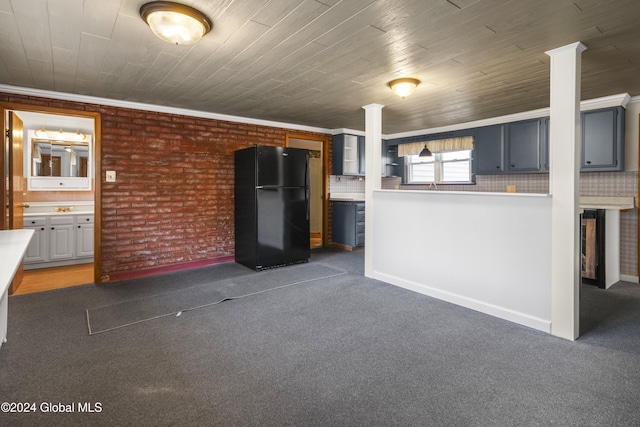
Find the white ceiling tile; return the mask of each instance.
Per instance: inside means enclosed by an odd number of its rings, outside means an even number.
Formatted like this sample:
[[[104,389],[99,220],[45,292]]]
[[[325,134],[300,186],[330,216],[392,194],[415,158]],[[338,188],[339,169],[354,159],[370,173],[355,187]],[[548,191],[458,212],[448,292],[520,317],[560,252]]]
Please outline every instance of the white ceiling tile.
[[[95,81],[101,70],[108,50],[109,40],[104,38],[95,36],[90,34],[82,33],[79,51],[79,60],[80,66],[78,67],[77,74],[78,79],[90,81]]]
[[[83,15],[81,22],[83,32],[99,37],[107,38],[111,38],[112,34],[121,4],[121,0],[84,0]]]
[[[624,92],[640,96],[640,28],[637,23],[640,7],[638,0],[538,0],[534,1],[474,0],[191,0],[185,2],[203,11],[214,23],[213,30],[194,46],[174,46],[157,39],[139,16],[140,0],[0,0],[0,84],[30,87],[192,109],[329,128],[364,128],[362,105],[377,103],[385,105],[384,133],[392,133],[465,122],[544,107],[549,103],[549,59],[544,51],[582,40],[589,48],[583,55],[582,96],[592,98]],[[413,95],[400,101],[386,85],[389,80],[409,74],[423,81]]]

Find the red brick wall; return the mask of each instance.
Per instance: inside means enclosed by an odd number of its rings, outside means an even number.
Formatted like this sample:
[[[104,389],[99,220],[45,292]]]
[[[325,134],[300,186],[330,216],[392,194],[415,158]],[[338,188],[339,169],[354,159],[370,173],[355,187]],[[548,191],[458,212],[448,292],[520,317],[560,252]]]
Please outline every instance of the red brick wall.
[[[101,228],[101,272],[102,276],[121,275],[147,269],[233,256],[234,250],[233,155],[235,150],[256,144],[284,146],[287,133],[327,136],[309,132],[129,109],[6,94],[0,94],[0,101],[87,111],[100,111],[102,120],[101,149],[101,170],[97,175],[102,195]],[[116,183],[107,183],[104,178],[106,170],[116,170],[117,178]]]

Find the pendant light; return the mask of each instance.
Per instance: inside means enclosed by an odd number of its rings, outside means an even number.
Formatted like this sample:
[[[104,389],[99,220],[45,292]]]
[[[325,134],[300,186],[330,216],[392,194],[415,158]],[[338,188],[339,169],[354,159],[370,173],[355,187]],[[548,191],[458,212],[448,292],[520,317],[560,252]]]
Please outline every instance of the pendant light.
[[[423,149],[419,154],[419,157],[432,157],[433,154],[432,153],[427,147],[426,143]]]
[[[139,12],[142,18],[149,26],[155,35],[164,41],[177,45],[190,45],[195,43],[211,30],[212,24],[208,17],[198,10],[186,5],[168,1],[154,1],[144,4],[140,7]]]

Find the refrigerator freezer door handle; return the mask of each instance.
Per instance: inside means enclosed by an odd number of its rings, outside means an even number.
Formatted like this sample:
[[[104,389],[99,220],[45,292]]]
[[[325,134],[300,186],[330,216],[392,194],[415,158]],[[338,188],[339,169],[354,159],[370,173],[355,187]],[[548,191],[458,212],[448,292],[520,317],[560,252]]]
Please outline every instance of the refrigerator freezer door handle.
[[[310,163],[309,155],[306,156],[305,171],[305,181],[304,185],[308,188],[310,185],[310,172],[309,161]]]

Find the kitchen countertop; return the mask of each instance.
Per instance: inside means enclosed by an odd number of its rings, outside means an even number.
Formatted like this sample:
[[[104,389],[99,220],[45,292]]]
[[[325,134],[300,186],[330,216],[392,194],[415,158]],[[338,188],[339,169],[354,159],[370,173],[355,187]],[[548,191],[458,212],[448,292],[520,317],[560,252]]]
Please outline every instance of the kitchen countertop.
[[[330,193],[330,197],[329,200],[332,201],[354,201],[363,202],[365,199],[365,194],[363,193]]]
[[[11,284],[15,274],[21,262],[33,235],[35,231],[22,229],[20,230],[4,230],[0,231],[0,327],[0,346],[6,339],[8,315],[8,290]]]
[[[27,230],[22,229],[18,230],[4,230],[0,231],[0,267],[0,293],[6,292],[20,263],[33,234],[34,230]]]
[[[635,206],[635,198],[631,196],[625,197],[609,196],[581,196],[579,202],[580,209],[609,209],[618,210],[633,209]]]
[[[635,197],[629,196],[581,196],[579,200],[579,207],[582,209],[609,209],[620,210],[633,209],[636,205]],[[330,201],[364,201],[365,197],[364,193],[330,193]],[[539,196],[546,197],[550,196],[546,194],[526,193],[495,193],[473,192],[467,192],[470,194],[491,194],[489,195],[503,194],[506,196]],[[457,194],[466,192],[450,191],[451,192],[440,191],[426,191],[426,193],[432,193],[441,194],[446,193]],[[411,192],[423,192],[421,191],[411,190]],[[408,191],[406,190],[393,190],[396,191]]]

